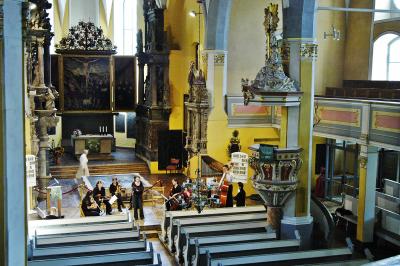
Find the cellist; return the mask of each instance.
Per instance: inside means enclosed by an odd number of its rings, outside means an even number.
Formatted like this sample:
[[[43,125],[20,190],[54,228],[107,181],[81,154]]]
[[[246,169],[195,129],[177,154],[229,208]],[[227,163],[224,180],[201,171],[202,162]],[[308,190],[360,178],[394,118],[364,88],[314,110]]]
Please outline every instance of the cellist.
[[[228,165],[224,165],[223,168],[223,174],[218,186],[221,192],[220,200],[222,201],[224,187],[227,187],[226,198],[226,202],[225,207],[233,207],[233,194],[232,196],[233,190],[232,181],[233,179],[231,174],[229,171],[229,167]]]
[[[166,207],[167,211],[172,210],[180,210],[181,208],[177,196],[182,193],[182,188],[178,183],[177,179],[173,177],[172,182],[172,187],[169,194],[169,199],[166,203]]]

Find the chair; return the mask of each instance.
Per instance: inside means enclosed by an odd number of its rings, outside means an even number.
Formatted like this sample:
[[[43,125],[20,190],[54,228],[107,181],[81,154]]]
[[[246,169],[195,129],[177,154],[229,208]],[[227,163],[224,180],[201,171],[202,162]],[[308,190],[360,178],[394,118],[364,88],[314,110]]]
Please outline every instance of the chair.
[[[167,175],[169,170],[170,172],[171,174],[173,170],[176,173],[178,170],[178,166],[180,162],[180,160],[175,158],[171,158],[170,160],[170,164],[168,165],[167,165],[166,169],[166,173]]]

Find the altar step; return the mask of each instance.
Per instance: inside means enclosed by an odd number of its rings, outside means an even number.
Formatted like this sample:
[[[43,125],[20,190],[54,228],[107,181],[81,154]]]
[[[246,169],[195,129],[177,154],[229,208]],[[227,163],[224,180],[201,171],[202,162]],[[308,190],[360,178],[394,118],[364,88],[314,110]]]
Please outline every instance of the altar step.
[[[150,173],[149,169],[146,163],[142,162],[134,162],[136,163],[122,164],[115,164],[93,165],[89,165],[89,169],[90,175],[103,175],[120,174],[135,173],[139,173],[143,176],[148,176]],[[75,178],[75,175],[78,169],[78,166],[50,166],[50,172],[53,177],[66,179],[71,178]]]

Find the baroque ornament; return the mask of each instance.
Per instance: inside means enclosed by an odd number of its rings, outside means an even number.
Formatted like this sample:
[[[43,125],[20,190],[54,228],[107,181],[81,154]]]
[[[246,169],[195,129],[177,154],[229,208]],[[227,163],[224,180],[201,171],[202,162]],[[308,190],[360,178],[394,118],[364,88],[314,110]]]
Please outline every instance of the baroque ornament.
[[[309,43],[302,43],[300,49],[300,53],[301,57],[306,58],[316,59],[317,57],[317,48],[318,48],[317,44]]]
[[[278,15],[278,5],[270,4],[268,8],[265,9],[265,19],[264,23],[266,36],[266,42],[267,46],[266,51],[266,59],[265,66],[261,68],[261,69],[256,76],[255,80],[249,82],[248,79],[242,79],[242,89],[244,96],[246,105],[249,101],[254,98],[254,94],[259,94],[267,92],[299,92],[298,86],[284,73],[281,56],[281,45],[278,41],[276,31],[279,20]]]
[[[66,53],[70,52],[75,53],[79,52],[87,54],[88,53],[95,52],[96,54],[100,53],[107,54],[116,54],[116,46],[114,46],[110,39],[106,38],[103,33],[103,31],[100,27],[96,27],[93,22],[85,22],[81,21],[77,25],[70,28],[68,36],[61,39],[60,43],[56,45],[56,53]]]

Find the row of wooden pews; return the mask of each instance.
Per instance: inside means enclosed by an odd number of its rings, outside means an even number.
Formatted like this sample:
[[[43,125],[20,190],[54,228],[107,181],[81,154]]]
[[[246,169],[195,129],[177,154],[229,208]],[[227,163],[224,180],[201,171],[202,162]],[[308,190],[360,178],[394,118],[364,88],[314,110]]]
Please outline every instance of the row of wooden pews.
[[[160,239],[175,257],[177,262],[186,265],[204,266],[241,265],[295,265],[337,261],[347,263],[353,256],[352,246],[341,248],[317,250],[301,250],[301,239],[298,231],[295,239],[278,240],[276,234],[267,227],[267,219],[265,206],[252,206],[250,207],[226,208],[205,210],[202,214],[192,211],[171,211],[165,213]],[[368,260],[354,261],[353,265],[360,265]]]
[[[146,234],[141,235],[139,227],[134,225],[134,221],[131,219],[130,212],[125,215],[121,215],[100,217],[90,217],[86,218],[42,221],[42,223],[33,223],[28,226],[31,233],[29,258],[28,265],[33,266],[90,265],[94,264],[109,265],[161,265],[161,260],[159,254],[154,255],[152,244],[146,240]]]

